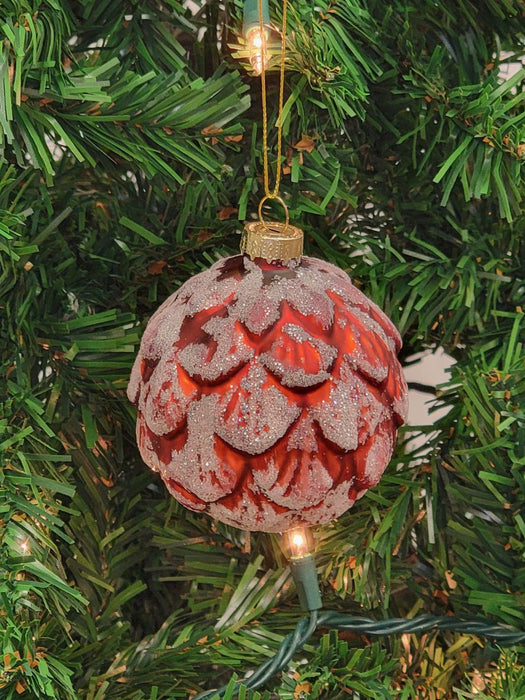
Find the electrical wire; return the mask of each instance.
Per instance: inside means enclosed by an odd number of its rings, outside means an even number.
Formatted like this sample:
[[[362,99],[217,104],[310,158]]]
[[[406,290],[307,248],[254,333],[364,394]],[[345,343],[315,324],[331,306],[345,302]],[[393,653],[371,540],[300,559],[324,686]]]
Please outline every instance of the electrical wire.
[[[301,619],[294,630],[285,637],[278,650],[275,655],[264,663],[248,677],[236,682],[237,686],[243,685],[251,689],[255,689],[262,686],[268,681],[277,673],[287,666],[295,654],[308,640],[317,628],[318,620],[318,614],[315,610],[307,617]],[[204,700],[214,698],[222,698],[229,688],[229,684],[217,690],[207,691],[196,696],[193,700]],[[232,697],[234,697],[237,691],[235,691]]]
[[[525,632],[514,628],[491,624],[489,620],[464,618],[453,616],[444,616],[422,615],[411,619],[395,618],[380,620],[351,616],[334,611],[326,611],[319,618],[319,626],[377,636],[408,633],[415,634],[430,631],[451,631],[466,634],[478,635],[503,645],[514,645],[525,641]]]
[[[514,645],[525,642],[525,632],[515,628],[492,624],[490,621],[482,619],[471,619],[453,616],[445,616],[423,615],[409,619],[393,618],[382,620],[346,615],[337,611],[326,611],[319,615],[314,610],[309,617],[301,618],[294,631],[286,636],[275,655],[263,664],[247,678],[236,682],[236,687],[243,685],[250,689],[260,688],[277,673],[286,667],[297,651],[301,649],[318,627],[349,631],[368,635],[381,636],[396,634],[414,634],[432,631],[449,631],[485,637],[492,642],[496,642],[502,645]],[[207,691],[196,696],[193,700],[203,700],[222,697],[232,687],[228,685],[217,690]],[[235,697],[238,688],[236,688],[230,697]]]

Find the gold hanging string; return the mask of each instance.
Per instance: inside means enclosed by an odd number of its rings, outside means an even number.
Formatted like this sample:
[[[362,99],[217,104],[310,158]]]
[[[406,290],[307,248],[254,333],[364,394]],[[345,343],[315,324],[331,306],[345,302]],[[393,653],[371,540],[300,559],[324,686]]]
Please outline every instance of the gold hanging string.
[[[254,260],[261,258],[269,263],[276,261],[286,265],[293,260],[299,260],[303,252],[303,231],[289,222],[289,214],[286,204],[279,195],[279,189],[281,178],[282,138],[284,98],[284,81],[286,50],[286,25],[288,0],[282,0],[282,21],[278,115],[276,123],[277,135],[277,156],[275,185],[271,190],[269,186],[268,120],[265,69],[266,35],[265,36],[261,0],[258,0],[259,20],[259,34],[261,38],[261,86],[262,90],[264,194],[258,206],[259,220],[246,222],[242,236],[240,248],[242,253]],[[285,212],[285,223],[275,221],[266,222],[263,217],[263,205],[269,200],[279,201]]]
[[[263,118],[263,159],[264,187],[265,195],[262,199],[259,206],[259,216],[262,223],[262,204],[269,199],[278,199],[284,207],[286,214],[286,219],[288,223],[288,209],[279,195],[279,191],[281,176],[282,138],[282,122],[284,99],[284,84],[286,41],[287,7],[288,0],[283,0],[281,40],[280,75],[278,114],[276,125],[277,129],[277,148],[276,171],[276,179],[274,187],[270,191],[269,182],[268,141],[268,120],[267,107],[266,84],[264,61],[267,48],[263,22],[262,1],[258,1],[260,34],[262,41],[262,54],[263,69],[261,73],[262,106]]]

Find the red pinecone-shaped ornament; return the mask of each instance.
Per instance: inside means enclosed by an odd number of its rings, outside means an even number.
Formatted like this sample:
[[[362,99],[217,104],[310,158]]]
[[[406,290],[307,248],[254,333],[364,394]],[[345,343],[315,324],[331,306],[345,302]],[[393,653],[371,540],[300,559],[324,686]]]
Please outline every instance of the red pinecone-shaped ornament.
[[[128,397],[138,407],[137,438],[143,460],[160,474],[173,496],[187,507],[246,530],[283,531],[293,526],[325,523],[339,516],[379,480],[391,457],[397,428],[406,418],[407,388],[396,354],[402,344],[398,332],[382,311],[353,285],[347,275],[338,268],[315,258],[303,257],[286,264],[240,255],[220,260],[208,270],[191,278],[156,311],[146,329],[128,388]]]

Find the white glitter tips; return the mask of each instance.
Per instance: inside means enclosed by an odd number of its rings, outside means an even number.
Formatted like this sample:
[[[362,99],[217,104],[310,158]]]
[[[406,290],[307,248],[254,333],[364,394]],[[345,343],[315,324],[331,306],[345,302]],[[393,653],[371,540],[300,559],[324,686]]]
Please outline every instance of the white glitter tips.
[[[299,465],[300,468],[282,469],[282,474],[272,465],[266,470],[254,470],[253,477],[255,486],[272,501],[278,505],[297,510],[311,507],[317,505],[323,500],[333,484],[333,480],[319,459],[313,458],[306,463]]]
[[[322,402],[312,410],[313,414],[318,422],[326,438],[342,449],[348,451],[355,450],[358,446],[358,442],[361,401],[361,395],[357,384],[339,382],[333,386],[328,400]]]
[[[329,345],[322,340],[311,336],[307,331],[297,324],[286,323],[282,326],[280,334],[273,343],[269,352],[261,353],[260,362],[281,380],[284,386],[291,387],[311,387],[327,380],[330,376],[328,372],[331,368],[337,356],[337,349]]]
[[[141,370],[143,359],[142,353],[140,350],[135,360],[133,366],[126,392],[128,399],[132,404],[136,404],[138,401],[142,384]]]
[[[179,378],[183,370],[173,363],[163,363],[158,365],[151,375],[147,391],[143,392],[138,401],[138,407],[143,413],[149,428],[157,435],[162,435],[172,432],[180,427],[184,421],[188,407],[198,393],[196,389],[190,390],[188,394],[184,393]]]
[[[172,451],[172,458],[170,464],[162,468],[162,476],[172,478],[183,486],[186,491],[194,494],[199,499],[206,502],[215,501],[231,493],[237,482],[238,476],[233,468],[218,456],[214,447],[214,436],[216,431],[217,401],[217,396],[207,396],[193,402],[190,406],[187,414],[188,432],[188,437],[182,449]]]
[[[253,364],[238,385],[222,397],[220,403],[220,420],[217,426],[217,434],[235,449],[254,455],[262,454],[276,443],[285,433],[300,413],[300,408],[289,401],[269,378],[265,370],[257,364]]]
[[[385,468],[385,464],[389,461],[393,448],[393,443],[391,435],[387,433],[380,432],[372,436],[366,457],[365,470],[364,474],[368,481],[370,486],[377,484]]]
[[[207,335],[206,342],[189,343],[185,348],[181,350],[178,357],[180,363],[191,376],[196,376],[206,381],[214,381],[223,377],[247,363],[253,356],[253,350],[246,344],[241,331],[237,331],[235,321],[228,316],[224,317],[214,316],[201,328]]]

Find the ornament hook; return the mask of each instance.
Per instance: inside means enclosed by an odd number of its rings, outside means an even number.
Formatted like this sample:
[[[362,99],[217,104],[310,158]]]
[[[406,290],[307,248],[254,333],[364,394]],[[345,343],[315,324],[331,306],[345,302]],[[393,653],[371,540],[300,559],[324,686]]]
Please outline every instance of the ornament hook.
[[[258,209],[259,221],[263,227],[267,228],[267,225],[263,217],[263,207],[264,203],[268,200],[277,200],[282,206],[284,210],[285,214],[285,223],[282,232],[283,233],[286,231],[289,225],[289,211],[287,206],[284,201],[279,195],[270,194],[264,196],[260,201]]]

